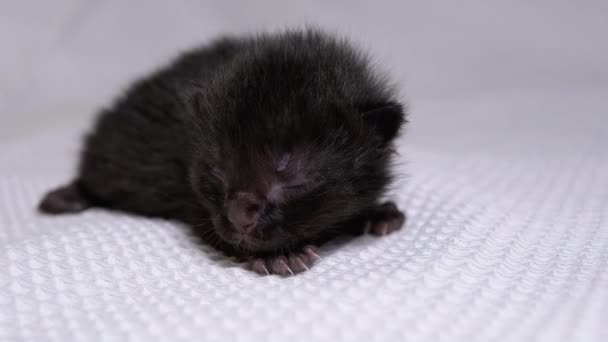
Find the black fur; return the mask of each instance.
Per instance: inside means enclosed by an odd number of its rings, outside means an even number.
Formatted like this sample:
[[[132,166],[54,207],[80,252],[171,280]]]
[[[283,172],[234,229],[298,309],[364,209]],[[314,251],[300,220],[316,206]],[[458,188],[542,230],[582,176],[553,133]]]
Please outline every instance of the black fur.
[[[405,121],[403,108],[385,81],[371,69],[366,57],[347,42],[313,30],[244,38],[227,38],[183,55],[174,64],[135,84],[126,94],[102,113],[84,145],[77,180],[67,188],[49,193],[40,206],[43,211],[57,213],[71,198],[81,199],[81,206],[66,204],[65,212],[94,205],[183,220],[199,230],[206,240],[229,253],[258,257],[298,251],[310,244],[317,244],[346,230],[360,229],[379,208],[378,200],[391,180],[390,160],[393,140]],[[226,219],[226,202],[235,191],[247,191],[268,201],[253,234],[243,241],[236,241],[234,229]],[[270,273],[282,273],[273,269],[277,259],[268,265]],[[299,267],[288,258],[289,272]],[[401,225],[403,216],[395,207],[390,217],[401,216]]]

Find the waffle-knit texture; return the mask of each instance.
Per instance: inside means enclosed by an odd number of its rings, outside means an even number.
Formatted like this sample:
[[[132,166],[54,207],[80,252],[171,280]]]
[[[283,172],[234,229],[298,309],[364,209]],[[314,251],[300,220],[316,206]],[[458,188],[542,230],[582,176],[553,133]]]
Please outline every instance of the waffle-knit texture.
[[[70,179],[82,131],[73,128],[27,137],[0,145],[0,341],[8,341],[330,341],[607,341],[608,337],[608,109],[604,90],[587,93],[538,95],[487,94],[475,97],[412,101],[412,123],[400,144],[397,169],[409,176],[397,182],[392,196],[408,215],[405,229],[383,238],[365,237],[330,244],[321,249],[322,260],[309,271],[292,278],[259,277],[205,246],[178,223],[95,209],[79,215],[48,217],[37,214],[33,208],[46,190]]]

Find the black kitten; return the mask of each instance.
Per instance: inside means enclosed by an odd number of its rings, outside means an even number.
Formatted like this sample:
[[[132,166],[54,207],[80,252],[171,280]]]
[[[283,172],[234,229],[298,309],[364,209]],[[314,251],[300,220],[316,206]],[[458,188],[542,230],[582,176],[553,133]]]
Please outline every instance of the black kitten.
[[[172,65],[137,83],[111,107],[102,112],[92,132],[85,141],[77,179],[69,185],[48,193],[39,208],[46,213],[80,212],[90,206],[99,206],[182,220],[197,228],[208,242],[228,253],[247,258],[252,269],[260,273],[293,274],[306,270],[318,257],[314,246],[341,233],[360,231],[383,235],[402,227],[404,216],[393,203],[377,203],[391,180],[390,163],[393,141],[404,122],[404,109],[384,80],[372,71],[366,58],[346,42],[312,30],[249,38],[227,38],[184,55]]]

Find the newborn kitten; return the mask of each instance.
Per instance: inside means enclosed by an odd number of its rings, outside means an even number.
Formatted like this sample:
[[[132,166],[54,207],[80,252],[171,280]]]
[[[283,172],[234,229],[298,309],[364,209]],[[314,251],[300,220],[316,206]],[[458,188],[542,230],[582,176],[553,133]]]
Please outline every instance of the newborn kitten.
[[[405,120],[404,109],[383,79],[372,70],[366,58],[347,42],[313,30],[237,38],[226,38],[185,54],[171,65],[134,84],[126,94],[102,112],[84,144],[77,177],[72,183],[47,194],[39,206],[43,212],[55,214],[83,211],[92,205],[181,220],[195,227],[208,242],[227,253],[247,258],[251,269],[262,274],[292,275],[308,269],[317,260],[316,246],[342,233],[367,232],[381,236],[401,228],[405,217],[392,202],[378,203],[391,179],[390,160],[393,153],[392,143]]]

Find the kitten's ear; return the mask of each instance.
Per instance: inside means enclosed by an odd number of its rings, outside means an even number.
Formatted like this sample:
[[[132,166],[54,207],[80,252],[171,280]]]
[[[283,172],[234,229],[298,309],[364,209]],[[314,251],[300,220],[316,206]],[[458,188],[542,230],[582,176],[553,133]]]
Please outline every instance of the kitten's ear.
[[[395,138],[404,122],[406,122],[405,117],[405,111],[404,106],[399,103],[391,101],[391,102],[372,104],[362,106],[362,116],[365,122],[367,122],[376,132],[381,138],[384,144]]]

